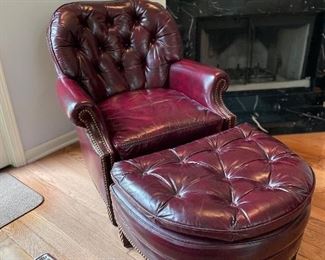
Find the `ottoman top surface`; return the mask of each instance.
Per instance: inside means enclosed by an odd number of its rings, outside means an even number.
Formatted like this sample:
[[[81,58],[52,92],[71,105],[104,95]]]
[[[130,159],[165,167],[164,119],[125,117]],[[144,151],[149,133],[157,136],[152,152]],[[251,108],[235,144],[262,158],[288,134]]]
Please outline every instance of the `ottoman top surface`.
[[[314,175],[311,169],[306,163],[279,141],[257,130],[248,124],[243,124],[236,127],[214,135],[174,148],[132,159],[115,163],[111,172],[114,183],[125,195],[131,205],[137,208],[145,217],[167,229],[186,234],[229,241],[234,241],[256,236],[272,231],[290,222],[304,212],[309,205],[314,187]]]

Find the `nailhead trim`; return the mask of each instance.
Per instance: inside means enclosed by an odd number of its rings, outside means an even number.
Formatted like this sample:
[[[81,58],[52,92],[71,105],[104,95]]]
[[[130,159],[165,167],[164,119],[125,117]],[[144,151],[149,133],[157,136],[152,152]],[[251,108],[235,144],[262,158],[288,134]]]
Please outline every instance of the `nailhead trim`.
[[[215,100],[217,104],[220,109],[220,112],[229,120],[228,125],[229,128],[234,127],[236,123],[236,116],[231,112],[229,110],[225,105],[223,99],[223,94],[226,89],[227,83],[228,82],[224,79],[220,79],[218,83],[217,84],[217,93],[215,97]]]
[[[126,247],[133,247],[129,241],[123,233],[119,225],[118,228],[118,233],[119,237],[122,242],[125,248]]]
[[[124,233],[120,225],[118,225],[118,230],[120,238],[122,240],[122,244],[124,239],[125,239],[129,240],[128,241],[131,245],[144,259],[149,260],[134,244],[125,234],[125,231]]]
[[[116,226],[116,222],[113,211],[112,207],[111,196],[110,198],[109,186],[107,180],[107,168],[105,160],[107,153],[102,150],[99,145],[97,141],[94,137],[93,133],[91,129],[91,124],[86,120],[83,117],[84,114],[88,114],[91,118],[94,125],[100,137],[100,142],[104,145],[108,152],[110,161],[110,166],[112,166],[114,162],[112,154],[113,152],[108,145],[105,140],[96,121],[96,119],[91,111],[87,109],[85,109],[80,112],[78,116],[80,121],[85,125],[87,130],[87,134],[89,135],[91,143],[92,143],[95,150],[100,157],[101,161],[101,166],[103,175],[105,190],[107,198],[107,203],[106,203],[108,215],[110,220],[112,224]]]

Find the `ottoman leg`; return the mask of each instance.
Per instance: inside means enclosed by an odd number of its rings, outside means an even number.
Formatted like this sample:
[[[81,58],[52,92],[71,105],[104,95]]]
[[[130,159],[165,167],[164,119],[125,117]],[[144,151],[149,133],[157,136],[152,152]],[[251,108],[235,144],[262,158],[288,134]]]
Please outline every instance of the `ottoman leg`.
[[[124,234],[121,228],[119,227],[121,226],[118,226],[118,230],[119,236],[122,242],[124,247],[129,248],[133,247],[132,246],[131,244]]]

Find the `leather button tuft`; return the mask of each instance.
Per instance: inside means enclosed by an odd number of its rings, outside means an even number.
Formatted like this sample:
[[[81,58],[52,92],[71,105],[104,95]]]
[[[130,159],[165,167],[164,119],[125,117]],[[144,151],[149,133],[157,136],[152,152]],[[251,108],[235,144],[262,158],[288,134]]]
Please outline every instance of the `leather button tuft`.
[[[131,47],[131,41],[129,40],[125,40],[124,43],[124,47],[127,49]]]
[[[141,20],[138,18],[136,18],[134,22],[135,27],[136,26],[139,26],[141,24]]]
[[[107,16],[105,20],[106,25],[110,25],[110,26],[114,25],[114,19],[108,16]]]
[[[88,22],[86,18],[80,18],[79,22],[82,27],[88,27]]]
[[[238,204],[234,202],[231,202],[230,206],[232,207],[236,207],[234,208],[238,207]]]
[[[74,49],[78,52],[80,52],[82,50],[82,46],[80,44],[76,44],[74,47]]]
[[[123,70],[123,66],[121,62],[117,62],[119,63],[116,63],[116,68],[120,71],[122,71]]]
[[[99,45],[101,46],[98,46],[98,50],[101,52],[105,52],[105,47],[103,45]]]

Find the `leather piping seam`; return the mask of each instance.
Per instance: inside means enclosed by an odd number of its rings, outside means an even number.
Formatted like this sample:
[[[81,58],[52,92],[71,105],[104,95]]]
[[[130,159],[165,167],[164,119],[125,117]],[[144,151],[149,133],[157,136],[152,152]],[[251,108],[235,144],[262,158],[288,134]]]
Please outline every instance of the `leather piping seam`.
[[[128,215],[134,219],[138,219],[137,220],[142,226],[146,227],[147,225],[147,223],[145,222],[148,221],[152,226],[150,226],[150,231],[155,235],[161,235],[161,233],[157,230],[154,228],[155,223],[150,221],[150,220],[141,220],[137,214],[134,214],[134,211],[130,208],[130,206],[121,201],[115,194],[116,201],[121,209],[121,210],[125,212],[124,214],[130,214]],[[202,244],[194,244],[191,242],[187,240],[185,242],[183,239],[181,240],[177,238],[173,237],[173,239],[179,243],[181,243],[185,246],[189,246],[188,245],[197,247],[201,248]],[[177,233],[177,232],[166,229],[167,232],[173,232]],[[208,246],[204,248],[215,248],[212,246]],[[157,225],[160,229],[164,229],[158,225]],[[138,214],[140,214],[142,213],[138,211]],[[180,234],[184,236],[184,234],[180,233],[178,234]],[[131,207],[134,207],[133,204]],[[126,222],[122,220],[124,223]],[[111,191],[114,192],[114,191],[115,190]],[[245,245],[247,243],[246,241]]]
[[[272,220],[272,221],[257,225],[249,227],[250,228],[244,228],[237,230],[233,231],[227,230],[218,230],[207,228],[198,228],[200,227],[194,228],[187,228],[192,226],[188,225],[187,225],[168,220],[162,219],[158,217],[147,211],[149,213],[156,219],[157,219],[162,222],[168,224],[172,223],[174,225],[178,227],[185,227],[186,230],[193,231],[214,232],[219,233],[226,232],[230,234],[236,234],[256,229],[257,228],[263,228],[272,224],[284,218],[286,218],[295,214],[310,204],[311,194],[304,199],[304,200],[301,204],[288,214],[286,213]],[[290,221],[284,224],[284,225],[289,223]],[[278,228],[281,227],[280,225]]]
[[[165,231],[178,233],[184,236],[193,236],[193,234],[181,233],[180,232],[163,227],[156,223],[150,220],[142,214],[141,210],[137,206],[139,205],[128,205],[115,195],[116,202],[118,202],[119,208],[120,206],[122,210],[127,211],[131,217],[135,219],[143,225],[145,226],[147,225],[145,221],[140,219],[137,215],[138,214],[142,215],[146,220],[147,221],[152,225],[156,225],[161,229],[165,229],[167,230]],[[266,233],[262,233],[261,235],[262,237],[257,239],[256,241],[263,241],[269,239],[269,237],[273,235],[273,232],[277,232],[280,229],[285,228],[289,225],[291,225],[295,222],[306,215],[306,212],[302,212],[302,214],[298,216],[291,221],[284,225],[277,228]],[[249,243],[253,243],[256,237],[257,236],[249,238],[245,238],[245,240],[250,239],[253,241],[247,241],[241,242],[244,240],[243,239],[231,241],[223,240],[219,240],[225,243],[235,243],[239,245],[245,245]],[[185,245],[194,245],[199,247],[203,246],[200,244],[193,244],[192,242],[188,241],[180,240],[176,238],[172,238],[175,240],[184,244]],[[151,227],[151,232],[152,232],[157,235],[160,235],[159,231],[156,230]],[[137,214],[135,214],[133,210],[130,207],[130,206],[135,208],[137,210]],[[205,248],[215,248],[212,246],[208,246]],[[120,188],[120,192],[121,191],[125,194],[124,190]],[[195,236],[198,238],[203,238],[200,236]],[[127,197],[129,197],[128,193],[127,195],[126,193]],[[116,194],[113,190],[111,191],[115,193]],[[214,239],[216,238],[212,238],[210,239]]]
[[[177,128],[163,132],[158,135],[151,136],[145,139],[146,140],[141,140],[131,141],[118,145],[124,147],[134,144],[143,143],[147,143],[151,141],[151,140],[162,136],[168,134],[175,133],[182,130],[189,129],[193,129],[203,127],[209,127],[214,125],[218,122],[210,122],[210,123],[195,125],[185,125],[178,128]]]
[[[280,251],[273,255],[269,257],[269,259],[276,258],[278,256],[279,256],[287,249],[295,243],[301,239],[302,239],[304,232],[302,232],[298,238],[293,241],[291,241],[291,243],[285,247]],[[296,251],[295,255],[299,252],[297,251]],[[299,251],[299,246],[298,249]],[[292,257],[294,257],[293,255]]]
[[[113,215],[112,208],[112,204],[110,195],[108,187],[107,174],[106,176],[107,170],[107,169],[105,161],[105,157],[107,154],[100,147],[98,143],[94,137],[92,132],[91,130],[90,123],[82,117],[83,115],[87,113],[91,118],[96,129],[101,139],[101,143],[103,143],[108,152],[110,161],[110,164],[113,165],[113,160],[112,151],[107,144],[100,130],[95,118],[92,113],[92,112],[87,109],[85,109],[80,112],[78,116],[80,121],[84,123],[86,127],[88,135],[90,136],[90,140],[95,150],[99,156],[101,161],[101,166],[104,182],[105,189],[107,200],[107,207],[109,218],[113,224],[116,223]]]
[[[145,227],[147,226],[147,223],[143,220],[138,217],[130,207],[123,202],[115,195],[116,199],[116,201],[121,209],[121,210],[125,212],[124,214],[130,214],[128,215],[134,219],[138,219],[137,220],[140,224],[141,225]],[[189,240],[184,241],[183,239],[181,240],[177,238],[173,237],[174,240],[178,242],[176,243],[181,243],[185,246],[189,246],[187,245],[194,246],[199,248],[203,245],[201,244],[192,244],[194,243],[187,241]],[[154,233],[153,234],[158,236],[162,234],[157,230],[154,228],[155,223],[151,222],[152,221],[147,220],[152,226],[150,226],[150,232]],[[177,232],[166,229],[167,232],[173,232],[177,233]],[[208,246],[204,248],[215,248],[212,246]],[[157,226],[161,229],[163,228],[158,225]],[[180,234],[184,236],[184,234],[180,233],[178,234]],[[124,224],[126,222],[122,220]],[[137,213],[141,214],[140,212]]]
[[[50,50],[50,52],[53,59],[54,57],[56,68],[58,68],[60,72],[60,74],[64,74],[63,71],[63,70],[54,51],[53,46],[52,39],[51,41],[52,35],[52,27],[54,20],[56,14],[58,10],[62,7],[66,5],[69,5],[69,3],[68,3],[60,6],[54,13],[51,18],[51,21],[49,25],[49,29],[47,35],[47,40],[48,44],[47,45]]]

